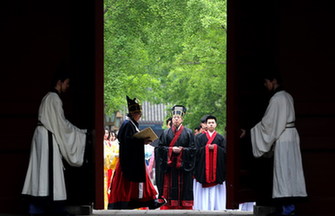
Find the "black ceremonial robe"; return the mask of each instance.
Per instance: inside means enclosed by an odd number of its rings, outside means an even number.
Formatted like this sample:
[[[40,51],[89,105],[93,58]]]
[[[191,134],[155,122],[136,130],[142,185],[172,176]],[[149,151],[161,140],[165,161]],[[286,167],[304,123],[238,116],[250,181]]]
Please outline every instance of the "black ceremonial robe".
[[[194,176],[196,180],[200,183],[204,185],[208,184],[210,183],[206,181],[206,145],[208,141],[208,139],[205,133],[202,134],[198,136],[197,136],[195,141],[197,150],[196,157],[196,162],[194,172]],[[216,165],[216,174],[215,172],[216,179],[210,184],[221,184],[225,181],[226,177],[226,144],[225,140],[223,136],[217,133],[215,138],[214,139],[211,144],[217,144]]]
[[[118,137],[120,145],[119,150],[119,161],[117,165],[112,179],[110,191],[111,191],[108,208],[111,209],[132,209],[142,207],[147,207],[154,200],[157,193],[146,171],[146,167],[144,157],[144,140],[133,137],[133,135],[137,132],[138,124],[136,121],[130,119],[124,121],[119,130]]]
[[[195,155],[195,150],[194,137],[193,133],[190,129],[183,127],[183,130],[174,145],[170,145],[175,135],[175,131],[171,128],[164,131],[160,137],[158,147],[155,148],[156,170],[156,181],[159,193],[159,195],[167,199],[168,202],[165,208],[191,208],[193,205],[193,174]],[[175,146],[182,146],[183,148],[182,152],[178,154],[172,153],[172,147]]]
[[[132,136],[137,132],[135,126],[138,127],[138,123],[135,121],[125,120],[119,129],[118,138],[120,144],[119,151],[119,157],[121,169],[126,178],[131,181],[140,182],[145,182],[145,167],[143,166],[144,158],[144,140],[135,138]]]

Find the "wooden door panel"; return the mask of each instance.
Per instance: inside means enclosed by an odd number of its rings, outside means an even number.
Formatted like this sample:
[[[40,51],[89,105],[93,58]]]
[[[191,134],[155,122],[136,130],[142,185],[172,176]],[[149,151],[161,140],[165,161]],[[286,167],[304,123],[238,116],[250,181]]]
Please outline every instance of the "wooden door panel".
[[[58,63],[65,60],[72,63],[74,79],[63,103],[66,117],[75,125],[81,128],[87,128],[91,131],[95,131],[95,122],[103,119],[102,92],[100,97],[95,97],[96,87],[95,82],[97,77],[103,79],[102,69],[96,72],[95,57],[95,29],[95,9],[96,5],[102,5],[102,1],[79,0],[75,1],[31,1],[19,0],[1,2],[0,34],[1,40],[1,65],[0,106],[0,161],[2,173],[0,188],[0,213],[24,213],[26,202],[20,197],[28,165],[31,141],[37,122],[38,108],[42,98],[49,90],[50,80]],[[85,204],[94,202],[94,180],[95,176],[93,155],[95,150],[92,143],[90,161],[81,168],[70,169],[70,173],[66,174],[66,181],[69,188],[69,202],[77,204]],[[100,82],[97,88],[104,88]],[[101,69],[104,63],[99,62]],[[102,144],[103,135],[101,131],[101,140]],[[98,104],[101,109],[97,111]]]
[[[335,32],[329,28],[335,20],[334,5],[331,0],[322,2],[306,1],[302,4],[298,1],[238,1],[228,1],[228,57],[227,83],[227,138],[229,155],[228,156],[228,207],[235,207],[240,202],[247,200],[255,200],[258,193],[267,193],[257,186],[262,178],[261,166],[267,163],[254,159],[250,154],[250,141],[238,139],[240,127],[250,128],[259,121],[263,114],[267,103],[267,97],[262,86],[260,75],[267,67],[275,67],[281,72],[286,90],[292,94],[295,100],[296,116],[296,126],[299,132],[301,140],[301,149],[305,174],[308,198],[298,204],[299,213],[303,215],[331,215],[331,207],[335,197],[332,185],[334,181],[335,174],[332,170],[335,156],[335,147],[332,135],[335,130],[335,96],[332,90],[333,82],[330,78],[334,65],[335,52],[328,52],[335,48]],[[313,19],[309,14],[313,10]],[[311,28],[314,24],[317,28]],[[271,169],[270,165],[267,169]]]

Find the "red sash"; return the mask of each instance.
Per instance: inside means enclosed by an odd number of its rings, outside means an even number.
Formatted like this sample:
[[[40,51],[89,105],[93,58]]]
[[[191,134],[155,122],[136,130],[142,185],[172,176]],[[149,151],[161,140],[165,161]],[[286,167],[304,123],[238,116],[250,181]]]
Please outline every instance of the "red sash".
[[[168,159],[167,163],[169,166],[173,166],[174,162],[175,159],[176,161],[176,165],[175,163],[176,168],[180,168],[181,167],[182,157],[182,151],[175,157],[173,157],[172,153],[172,149],[174,145],[179,138],[184,128],[182,124],[179,129],[175,134],[174,138],[172,140],[169,145],[168,155]]]
[[[216,179],[216,175],[217,157],[217,145],[215,145],[213,150],[210,150],[208,144],[212,144],[217,134],[216,131],[212,134],[211,138],[208,132],[206,132],[206,136],[208,140],[205,147],[205,170],[206,182],[205,186],[210,187],[208,186],[213,186],[217,183],[215,183]]]

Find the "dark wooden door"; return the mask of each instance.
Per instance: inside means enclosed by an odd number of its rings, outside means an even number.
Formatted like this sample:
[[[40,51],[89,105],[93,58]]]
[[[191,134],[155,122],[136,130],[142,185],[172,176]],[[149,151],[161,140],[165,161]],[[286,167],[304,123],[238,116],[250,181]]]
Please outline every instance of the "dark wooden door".
[[[332,89],[334,64],[335,32],[331,27],[335,20],[335,9],[333,1],[324,1],[320,2],[312,1],[238,1],[228,1],[228,69],[227,73],[228,81],[227,119],[228,162],[228,207],[233,208],[240,202],[256,200],[260,197],[268,196],[270,185],[266,185],[266,181],[271,181],[271,173],[264,173],[264,170],[271,170],[271,161],[263,161],[254,159],[251,154],[250,141],[239,139],[240,128],[244,127],[249,129],[261,119],[267,104],[267,96],[263,88],[260,74],[268,68],[276,68],[281,72],[286,90],[290,92],[295,99],[296,117],[296,125],[300,135],[302,156],[307,188],[308,198],[298,204],[298,212],[303,215],[332,215],[332,204],[335,200],[333,183],[335,179],[335,173],[333,169],[335,154],[335,143],[332,136],[334,130],[335,104],[335,96]]]
[[[16,213],[25,211],[25,202],[21,196],[21,192],[28,165],[32,135],[37,123],[37,112],[42,97],[49,91],[51,78],[57,65],[63,61],[68,61],[72,67],[73,77],[70,90],[66,95],[63,102],[66,118],[80,128],[87,128],[93,133],[86,155],[87,159],[82,168],[67,168],[66,175],[69,202],[76,205],[96,203],[103,205],[103,190],[96,192],[96,184],[103,185],[102,160],[102,148],[95,148],[96,143],[103,143],[103,62],[102,1],[79,0],[75,1],[7,1],[0,3],[0,38],[1,48],[0,69],[1,73],[0,98],[0,162],[1,170],[0,201],[0,213]],[[97,198],[95,193],[101,193],[101,201]],[[102,174],[94,171],[100,169]]]
[[[227,181],[228,199],[227,208],[237,208],[239,203],[246,202],[254,202],[269,196],[269,191],[271,188],[271,175],[272,163],[271,159],[255,159],[252,154],[251,148],[250,137],[239,138],[242,128],[248,130],[259,121],[260,121],[267,104],[267,97],[261,77],[263,70],[274,65],[276,56],[277,46],[277,34],[278,30],[277,9],[273,1],[267,3],[243,1],[228,1],[228,37],[227,98],[227,132],[228,154],[228,177]]]

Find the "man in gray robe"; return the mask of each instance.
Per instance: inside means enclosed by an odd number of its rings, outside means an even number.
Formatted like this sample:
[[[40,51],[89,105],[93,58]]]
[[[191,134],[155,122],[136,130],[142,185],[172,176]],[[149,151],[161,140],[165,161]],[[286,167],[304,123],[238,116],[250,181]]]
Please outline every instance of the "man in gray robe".
[[[279,75],[275,74],[266,75],[264,84],[267,89],[273,93],[268,106],[262,120],[253,127],[250,132],[252,145],[252,149],[254,157],[261,157],[273,151],[274,155],[273,183],[272,194],[272,198],[283,201],[280,210],[276,215],[294,215],[295,207],[291,202],[292,198],[303,197],[307,196],[301,156],[299,135],[295,126],[295,115],[294,104],[292,96],[281,88]]]
[[[38,117],[38,125],[35,130],[32,140],[31,150],[29,164],[22,192],[23,195],[27,195],[30,199],[29,210],[30,215],[38,214],[55,213],[54,211],[61,211],[56,213],[66,214],[61,206],[59,201],[65,201],[67,198],[64,175],[64,168],[62,160],[63,158],[69,165],[78,167],[82,165],[83,161],[86,142],[86,131],[78,128],[65,119],[60,94],[66,91],[69,86],[69,74],[61,72],[56,74],[53,82],[55,87],[43,97],[39,108]]]

